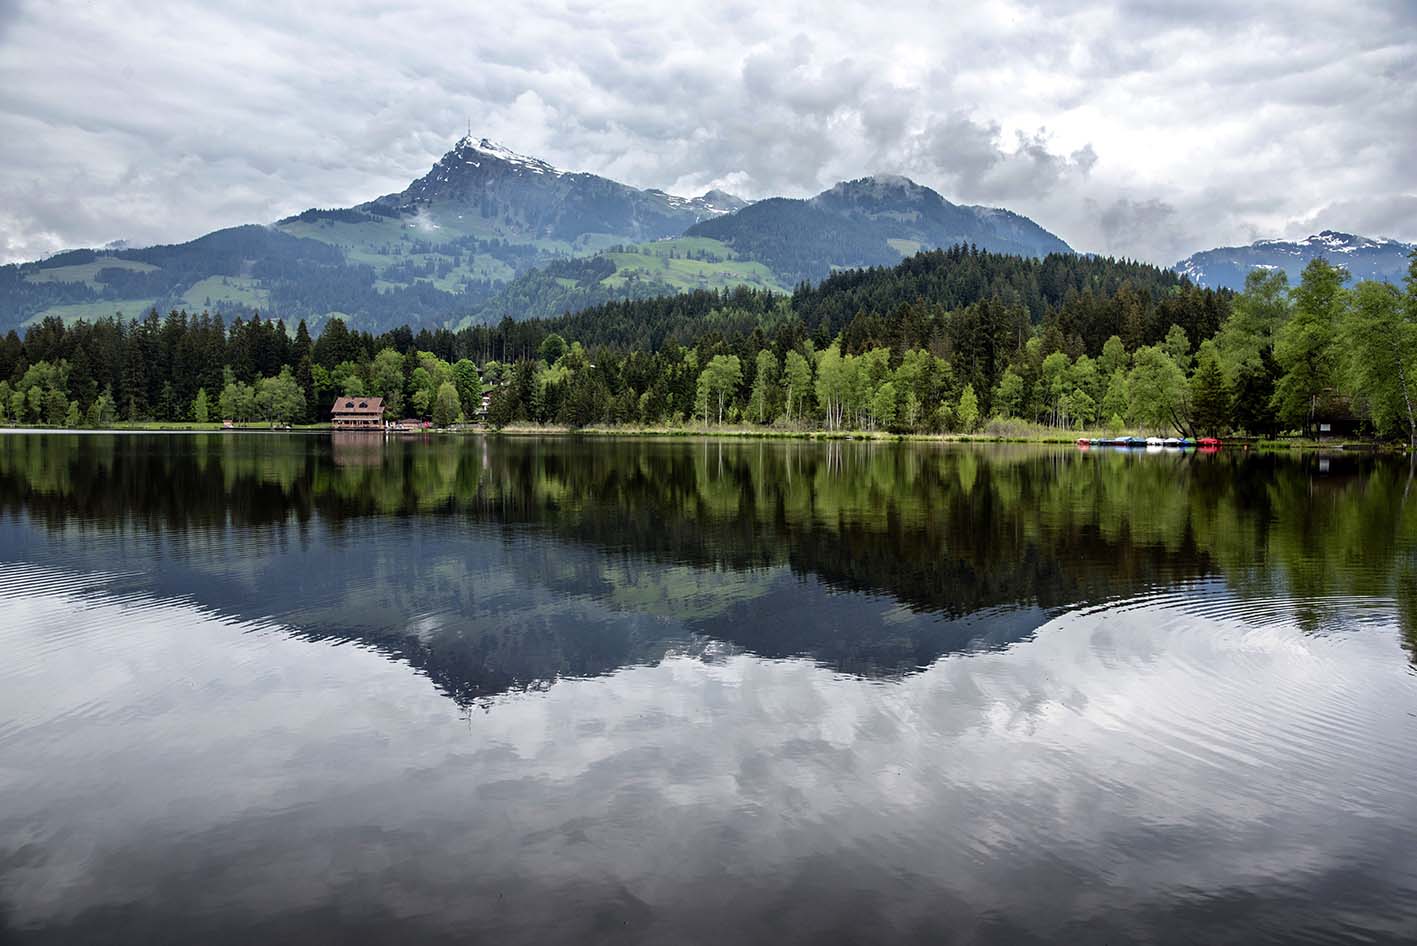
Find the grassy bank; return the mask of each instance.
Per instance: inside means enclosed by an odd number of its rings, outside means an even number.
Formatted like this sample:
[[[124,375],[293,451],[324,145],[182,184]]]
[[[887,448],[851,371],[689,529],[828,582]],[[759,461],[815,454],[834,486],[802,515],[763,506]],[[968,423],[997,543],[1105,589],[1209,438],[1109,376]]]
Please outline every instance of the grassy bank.
[[[219,432],[225,429],[269,432],[279,430],[313,431],[330,430],[330,424],[298,424],[288,428],[273,428],[267,423],[238,424],[231,428],[224,428],[221,422],[200,423],[196,422],[125,421],[101,428],[82,427],[73,428],[51,425],[0,423],[0,427],[14,430],[53,431],[58,432],[68,430],[88,432]]]
[[[1073,444],[1080,438],[1094,439],[1127,436],[1157,436],[1146,432],[1119,433],[1097,430],[1067,430],[1015,421],[993,422],[977,433],[895,433],[884,431],[801,429],[731,425],[644,426],[640,425],[593,426],[577,429],[559,425],[510,424],[498,433],[514,436],[575,434],[612,437],[709,438],[827,441],[846,440],[892,442]],[[1266,439],[1237,438],[1225,441],[1229,446],[1268,451],[1313,450],[1357,450],[1404,453],[1407,445],[1398,443],[1345,442],[1336,440],[1316,441],[1300,438]]]
[[[578,429],[562,425],[513,424],[496,431],[479,425],[408,433],[473,434],[499,434],[509,436],[545,436],[578,435],[603,437],[687,439],[716,438],[758,440],[910,442],[943,443],[1006,443],[1072,445],[1080,438],[1094,439],[1127,436],[1149,436],[1146,432],[1119,433],[1097,430],[1070,431],[1019,421],[991,421],[984,430],[974,433],[898,433],[876,430],[826,430],[815,428],[765,427],[754,425],[688,425],[668,426],[646,425],[596,425]],[[1235,438],[1224,440],[1225,446],[1259,451],[1334,450],[1398,453],[1407,453],[1407,444],[1332,440],[1316,441],[1296,437],[1275,439]],[[103,430],[129,432],[219,432],[225,429],[246,432],[275,432],[269,424],[253,423],[226,428],[219,422],[208,423],[143,421],[118,423]],[[289,430],[311,432],[331,431],[329,423],[293,425]],[[9,425],[12,429],[61,431],[66,428],[41,425]]]

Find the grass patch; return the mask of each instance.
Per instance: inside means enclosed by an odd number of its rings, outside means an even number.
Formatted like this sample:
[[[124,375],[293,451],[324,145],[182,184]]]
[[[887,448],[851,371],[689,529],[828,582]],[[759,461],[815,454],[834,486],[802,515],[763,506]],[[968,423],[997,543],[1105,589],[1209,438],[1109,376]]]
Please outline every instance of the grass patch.
[[[182,300],[190,310],[195,310],[227,303],[244,307],[261,309],[269,307],[269,292],[260,287],[259,281],[253,278],[236,276],[209,276],[196,282],[182,294]]]
[[[39,269],[26,273],[24,277],[26,281],[34,283],[75,282],[83,283],[94,289],[100,289],[105,285],[97,280],[97,274],[104,269],[121,269],[142,272],[150,272],[159,268],[147,263],[114,257],[100,257],[88,263]]]
[[[674,239],[638,244],[619,252],[612,251],[599,254],[615,264],[617,271],[600,282],[606,287],[621,287],[633,278],[662,283],[676,290],[719,288],[747,285],[787,293],[770,269],[762,263],[742,259],[726,244],[707,238],[682,237]]]

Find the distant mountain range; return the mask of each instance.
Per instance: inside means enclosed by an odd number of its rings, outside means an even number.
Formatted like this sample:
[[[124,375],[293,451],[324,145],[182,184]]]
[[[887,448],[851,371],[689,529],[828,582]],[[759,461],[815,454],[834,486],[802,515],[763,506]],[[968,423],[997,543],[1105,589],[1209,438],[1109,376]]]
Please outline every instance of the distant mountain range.
[[[741,285],[786,291],[800,281],[821,279],[837,268],[892,264],[920,249],[971,243],[983,249],[1037,256],[1070,250],[1066,243],[1030,220],[1002,209],[956,206],[932,190],[900,177],[869,177],[842,183],[808,200],[772,199],[752,204],[717,189],[691,199],[629,186],[594,174],[569,172],[484,139],[466,137],[406,189],[347,209],[312,209],[267,225],[223,229],[184,244],[136,248],[119,245],[61,253],[39,262],[0,267],[0,331],[52,316],[71,319],[179,307],[235,314],[258,310],[291,320],[306,318],[314,329],[334,315],[373,331],[401,324],[454,325],[553,314],[614,299]]]
[[[1224,247],[1198,252],[1176,263],[1172,268],[1202,287],[1242,289],[1248,272],[1256,268],[1284,270],[1291,284],[1296,283],[1305,266],[1314,258],[1322,256],[1348,270],[1354,281],[1375,280],[1400,283],[1408,272],[1409,256],[1415,245],[1389,239],[1372,239],[1332,230],[1325,230],[1300,241],[1260,240],[1247,246]]]
[[[594,174],[565,171],[487,140],[465,137],[408,188],[349,208],[311,210],[268,224],[218,230],[187,243],[136,248],[123,243],[61,253],[41,261],[0,267],[0,332],[54,315],[67,320],[177,308],[218,311],[229,317],[257,310],[292,321],[305,318],[313,330],[335,315],[372,332],[399,325],[454,326],[559,314],[618,299],[741,285],[786,292],[804,281],[819,281],[837,269],[892,265],[922,249],[971,244],[985,250],[1033,257],[1073,252],[1065,242],[1028,218],[1000,208],[959,205],[904,177],[878,176],[843,182],[809,199],[772,198],[752,203],[715,189],[692,199],[629,186]],[[1326,231],[1301,242],[1269,241],[1196,253],[1173,268],[1202,286],[1239,288],[1252,267],[1280,267],[1295,280],[1308,260],[1322,253],[1347,267],[1355,278],[1398,280],[1406,273],[1409,244]]]

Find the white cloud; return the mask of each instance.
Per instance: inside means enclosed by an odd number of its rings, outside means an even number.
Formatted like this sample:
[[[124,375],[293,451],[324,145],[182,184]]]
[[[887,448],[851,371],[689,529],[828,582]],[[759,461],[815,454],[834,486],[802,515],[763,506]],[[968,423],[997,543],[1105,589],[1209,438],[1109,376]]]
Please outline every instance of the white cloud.
[[[924,0],[887,6],[735,3],[470,5],[456,2],[259,4],[230,8],[171,0],[134,7],[58,2],[0,3],[0,258],[26,258],[69,245],[186,239],[215,227],[274,218],[306,207],[346,205],[404,187],[444,152],[465,126],[562,166],[686,192],[724,184],[750,197],[811,194],[838,180],[880,171],[906,173],[957,201],[1003,204],[1033,217],[1077,247],[1168,262],[1197,248],[1292,232],[1314,219],[1342,229],[1388,226],[1387,235],[1417,240],[1417,220],[1382,209],[1414,196],[1409,156],[1417,150],[1417,16],[1409,6],[1360,1],[1337,10],[1322,2],[1187,5],[1018,2],[942,10]],[[1121,208],[1171,207],[1166,219],[1119,226]]]

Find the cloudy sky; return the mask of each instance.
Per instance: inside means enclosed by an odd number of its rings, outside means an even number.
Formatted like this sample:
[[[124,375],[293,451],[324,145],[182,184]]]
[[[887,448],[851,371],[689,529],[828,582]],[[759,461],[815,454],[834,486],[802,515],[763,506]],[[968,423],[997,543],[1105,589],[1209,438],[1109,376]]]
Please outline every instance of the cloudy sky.
[[[182,241],[223,225],[270,220],[312,206],[347,205],[402,188],[431,165],[467,128],[562,166],[688,195],[717,185],[747,197],[809,195],[841,179],[877,172],[903,173],[960,202],[1002,205],[1029,215],[1076,247],[1169,263],[1199,248],[1332,228],[1417,241],[1417,5],[1407,0],[1101,3],[1084,0],[950,4],[904,0],[889,4],[680,0],[671,4],[606,0],[505,3],[309,0],[303,3],[80,3],[63,0],[0,0],[0,261],[34,258],[67,246]]]

